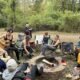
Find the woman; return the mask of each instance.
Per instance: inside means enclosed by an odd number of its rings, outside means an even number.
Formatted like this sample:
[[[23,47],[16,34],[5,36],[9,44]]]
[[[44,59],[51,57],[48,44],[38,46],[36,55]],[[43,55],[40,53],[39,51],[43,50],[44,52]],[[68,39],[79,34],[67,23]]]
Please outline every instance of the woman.
[[[32,57],[33,53],[33,50],[31,46],[30,45],[30,36],[26,36],[26,37],[23,41],[23,46],[26,53],[29,57]]]
[[[5,50],[8,52],[9,56],[11,52],[14,51],[15,51],[17,59],[18,61],[19,59],[19,54],[18,50],[15,46],[13,42],[15,41],[13,41],[14,37],[13,39],[13,33],[12,35],[13,31],[14,30],[11,29],[7,30],[7,31],[6,35],[5,35],[0,38],[3,38],[5,42]]]

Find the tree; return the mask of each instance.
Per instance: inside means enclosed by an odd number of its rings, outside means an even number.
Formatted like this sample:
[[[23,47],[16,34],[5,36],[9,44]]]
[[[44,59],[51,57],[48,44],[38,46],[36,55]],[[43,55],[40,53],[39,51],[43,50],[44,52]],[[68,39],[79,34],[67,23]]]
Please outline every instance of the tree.
[[[72,11],[75,12],[75,0],[72,0]]]
[[[12,27],[16,28],[15,27],[16,19],[15,11],[16,12],[17,0],[12,0],[11,5],[12,6],[10,6],[13,14],[12,23]]]
[[[44,0],[35,0],[35,2],[33,6],[33,11],[36,11],[38,14],[41,10],[41,5],[43,1]]]

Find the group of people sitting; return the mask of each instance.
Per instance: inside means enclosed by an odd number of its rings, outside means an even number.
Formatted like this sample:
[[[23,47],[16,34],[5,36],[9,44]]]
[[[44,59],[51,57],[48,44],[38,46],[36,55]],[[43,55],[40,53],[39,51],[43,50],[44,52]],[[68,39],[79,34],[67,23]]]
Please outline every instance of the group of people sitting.
[[[24,33],[19,33],[17,41],[14,37],[13,34],[13,29],[8,29],[5,35],[2,35],[0,38],[1,39],[0,42],[0,74],[2,74],[2,76],[3,80],[34,80],[34,79],[36,75],[40,75],[42,73],[42,69],[38,69],[36,65],[32,65],[32,66],[27,63],[23,63],[22,65],[19,65],[20,55],[23,56],[23,54],[26,54],[28,58],[32,58],[33,54],[34,55],[33,53],[34,51],[31,45],[30,41],[32,37],[31,31],[33,30],[29,29],[29,27],[28,27],[29,25],[25,25],[27,26],[24,30]],[[41,53],[40,54],[45,56],[45,53],[46,49],[49,49],[54,51],[57,46],[60,42],[59,35],[56,35],[54,42],[53,41],[51,46],[51,43],[49,46],[48,44],[50,37],[51,36],[47,34],[49,33],[45,33],[45,35],[43,37],[43,46],[41,50]],[[13,54],[12,54],[14,51],[17,59],[18,60],[13,59]],[[18,74],[21,74],[20,79],[17,78],[17,75],[19,78]],[[48,60],[47,62],[49,63]],[[24,73],[21,73],[22,72]]]
[[[3,39],[3,42],[0,41],[0,44],[4,45],[2,46],[4,47],[0,47],[0,74],[2,74],[2,76],[3,80],[34,80],[36,75],[40,75],[42,72],[42,68],[40,69],[38,69],[36,65],[29,65],[29,63],[25,63],[21,64],[21,65],[16,62],[19,62],[20,58],[20,54],[22,57],[24,53],[26,54],[28,58],[32,58],[34,51],[32,46],[31,45],[30,41],[32,37],[32,29],[29,29],[29,25],[27,24],[24,30],[24,33],[19,33],[18,38],[15,43],[15,39],[13,35],[13,30],[11,29],[7,30],[7,31],[6,35],[1,36],[0,39]],[[57,49],[58,45],[62,42],[60,42],[60,38],[59,35],[56,35],[54,39],[55,40],[49,40],[51,39],[49,34],[48,33],[47,31],[43,36],[42,45],[40,55],[41,55],[45,56],[46,54],[46,50],[52,50],[53,52]],[[80,74],[79,71],[80,73],[80,52],[76,47],[75,49],[75,54],[78,65],[74,68],[74,72],[73,73],[75,76]],[[11,57],[11,55],[14,51],[17,59],[17,60],[11,58],[13,58],[13,54]],[[48,61],[45,61],[48,63],[52,65],[54,65]],[[77,74],[74,73],[78,72],[77,73]],[[22,76],[19,76],[20,75]]]
[[[34,80],[35,77],[38,73],[39,75],[39,71],[37,70],[39,70],[36,65],[32,65],[32,66],[27,63],[23,63],[22,65],[18,65],[19,63],[20,58],[20,54],[23,54],[25,51],[26,56],[27,54],[30,59],[33,55],[33,53],[32,55],[33,51],[32,47],[30,47],[31,32],[31,31],[30,29],[29,31],[28,24],[24,31],[24,34],[22,33],[21,32],[18,36],[18,38],[15,43],[15,39],[13,35],[13,29],[8,29],[6,35],[2,35],[0,38],[1,39],[0,44],[0,74],[2,74],[2,76],[3,80]],[[13,59],[13,54],[12,54],[14,51],[17,59],[18,60]],[[22,75],[21,76],[20,78],[18,75],[18,74]],[[18,76],[18,78],[16,77]]]

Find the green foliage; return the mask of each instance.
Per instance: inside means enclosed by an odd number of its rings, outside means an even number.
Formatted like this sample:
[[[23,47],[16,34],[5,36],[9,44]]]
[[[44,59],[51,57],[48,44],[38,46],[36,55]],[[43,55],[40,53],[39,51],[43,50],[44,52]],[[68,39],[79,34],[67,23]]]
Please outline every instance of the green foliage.
[[[80,30],[80,14],[78,13],[72,14],[74,13],[66,13],[64,16],[63,21],[63,25],[62,25],[64,29],[62,30],[69,32],[79,32]]]
[[[18,30],[22,30],[22,29],[27,22],[29,23],[32,28],[36,31],[37,30],[56,30],[60,31],[75,32],[77,31],[78,33],[80,30],[80,18],[79,20],[80,16],[79,12],[80,10],[80,2],[76,3],[77,0],[73,1],[75,0],[0,0],[0,27],[8,27],[12,25],[15,26],[15,30],[20,31]],[[22,1],[21,3],[19,2]]]

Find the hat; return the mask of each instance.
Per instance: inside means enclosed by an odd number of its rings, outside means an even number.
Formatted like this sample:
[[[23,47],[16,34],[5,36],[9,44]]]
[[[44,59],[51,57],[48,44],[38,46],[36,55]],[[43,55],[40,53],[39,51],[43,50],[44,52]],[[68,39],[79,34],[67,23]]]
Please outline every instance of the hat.
[[[10,69],[15,70],[16,69],[18,65],[16,61],[13,59],[12,59],[8,60],[8,62],[6,64],[6,65],[8,69],[8,70],[12,70]]]
[[[23,40],[24,38],[24,34],[23,33],[19,33],[18,36],[18,40]]]
[[[29,24],[26,24],[27,29],[29,26]]]

